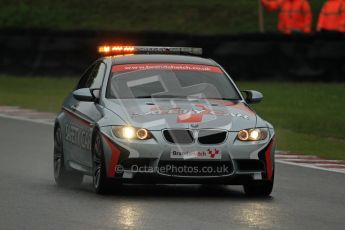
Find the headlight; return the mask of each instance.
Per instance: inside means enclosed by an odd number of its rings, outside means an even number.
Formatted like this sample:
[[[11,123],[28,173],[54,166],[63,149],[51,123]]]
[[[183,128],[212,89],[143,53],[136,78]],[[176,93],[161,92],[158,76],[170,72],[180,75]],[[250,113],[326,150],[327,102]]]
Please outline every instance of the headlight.
[[[241,141],[254,141],[263,140],[267,138],[268,133],[267,129],[263,128],[257,128],[253,129],[248,129],[240,130],[237,135],[237,139]]]
[[[115,136],[125,139],[133,139],[146,140],[151,138],[152,136],[150,132],[146,129],[142,128],[137,128],[129,126],[114,126],[112,129]]]

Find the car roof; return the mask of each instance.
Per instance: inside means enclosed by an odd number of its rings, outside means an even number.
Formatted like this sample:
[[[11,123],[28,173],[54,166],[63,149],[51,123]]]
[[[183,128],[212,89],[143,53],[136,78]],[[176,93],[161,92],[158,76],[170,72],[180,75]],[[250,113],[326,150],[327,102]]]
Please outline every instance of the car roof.
[[[218,66],[218,64],[214,61],[213,60],[195,56],[180,55],[176,55],[152,54],[137,54],[133,55],[117,56],[108,57],[104,57],[110,59],[111,59],[112,65],[119,64],[124,64],[145,63],[176,63],[193,64],[197,64],[214,66]]]

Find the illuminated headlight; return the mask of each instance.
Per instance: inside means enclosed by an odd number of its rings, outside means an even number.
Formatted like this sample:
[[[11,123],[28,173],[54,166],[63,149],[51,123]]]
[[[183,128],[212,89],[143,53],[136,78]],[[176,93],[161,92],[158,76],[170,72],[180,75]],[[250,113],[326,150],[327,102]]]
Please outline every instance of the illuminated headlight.
[[[125,139],[133,139],[146,140],[151,138],[152,136],[150,132],[146,129],[142,128],[137,128],[129,126],[114,126],[112,129],[115,136]]]
[[[254,141],[263,140],[267,138],[268,132],[266,128],[256,128],[254,129],[248,129],[240,130],[237,135],[237,139],[241,141]]]

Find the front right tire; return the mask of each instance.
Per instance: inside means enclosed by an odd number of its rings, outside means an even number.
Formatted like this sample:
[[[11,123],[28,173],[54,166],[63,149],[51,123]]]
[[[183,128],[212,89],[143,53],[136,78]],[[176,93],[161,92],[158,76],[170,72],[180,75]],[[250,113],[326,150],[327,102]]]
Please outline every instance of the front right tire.
[[[274,183],[274,172],[273,170],[273,175],[271,180],[264,181],[258,182],[254,182],[247,184],[243,185],[243,187],[244,191],[247,196],[266,197],[269,197],[272,192]]]

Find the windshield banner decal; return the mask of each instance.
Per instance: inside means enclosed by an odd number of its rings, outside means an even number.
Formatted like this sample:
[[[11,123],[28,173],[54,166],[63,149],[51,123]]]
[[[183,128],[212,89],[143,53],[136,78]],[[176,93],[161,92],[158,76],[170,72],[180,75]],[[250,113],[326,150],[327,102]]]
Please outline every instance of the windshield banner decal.
[[[219,67],[215,66],[202,65],[194,64],[188,64],[168,63],[144,63],[140,64],[132,64],[114,65],[112,68],[112,72],[125,72],[129,71],[146,70],[166,70],[187,71],[208,72],[218,73],[222,73],[222,71]]]

